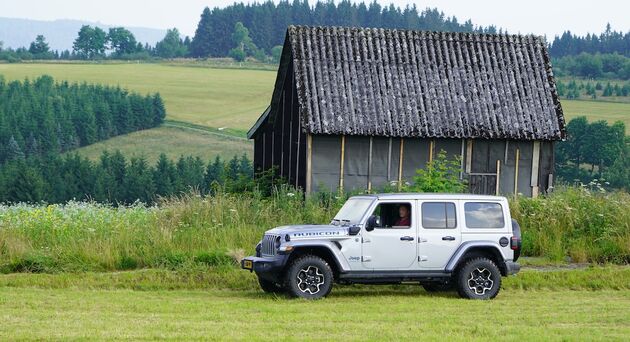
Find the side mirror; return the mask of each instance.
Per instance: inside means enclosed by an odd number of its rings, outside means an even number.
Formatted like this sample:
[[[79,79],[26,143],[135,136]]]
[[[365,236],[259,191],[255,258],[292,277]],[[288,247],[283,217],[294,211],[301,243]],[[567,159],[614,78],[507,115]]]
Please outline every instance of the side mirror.
[[[380,218],[379,216],[375,215],[371,215],[368,219],[366,225],[366,231],[370,231],[374,230],[375,227],[379,227],[381,225]]]
[[[353,236],[358,234],[361,230],[361,226],[357,225],[353,225],[355,226],[350,226],[348,229],[349,235]]]

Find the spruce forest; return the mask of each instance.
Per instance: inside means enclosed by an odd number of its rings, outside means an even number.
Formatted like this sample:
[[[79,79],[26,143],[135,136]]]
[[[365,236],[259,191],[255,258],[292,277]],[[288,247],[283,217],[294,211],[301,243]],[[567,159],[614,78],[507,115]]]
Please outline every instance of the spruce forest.
[[[0,164],[12,160],[65,152],[80,146],[84,146],[119,135],[158,126],[163,122],[166,112],[162,99],[158,93],[143,96],[117,87],[63,82],[56,83],[50,76],[42,76],[32,81],[15,81],[7,83],[0,77]]]

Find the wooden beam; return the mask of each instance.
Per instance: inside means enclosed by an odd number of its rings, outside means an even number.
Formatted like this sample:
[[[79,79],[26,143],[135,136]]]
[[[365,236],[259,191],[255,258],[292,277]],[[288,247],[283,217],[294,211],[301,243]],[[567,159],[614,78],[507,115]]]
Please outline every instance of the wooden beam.
[[[538,180],[539,176],[539,172],[540,150],[540,141],[534,141],[533,143],[532,166],[531,175],[532,197],[534,198],[538,196],[539,192],[539,184]]]
[[[344,182],[344,171],[345,151],[345,135],[341,135],[341,144],[340,165],[340,171],[339,186],[339,190],[343,192]]]
[[[399,158],[398,187],[398,191],[402,191],[402,180],[403,166],[404,146],[404,138],[400,138],[400,143]]]
[[[465,155],[465,139],[461,139],[461,143],[460,160],[460,165],[461,163],[460,170],[460,180],[463,179],[464,174],[465,170],[465,163],[464,159]]]
[[[373,157],[372,159],[373,145],[373,136],[370,136],[369,145],[368,165],[368,172],[367,179],[368,177],[367,187],[367,191],[371,193],[372,185],[371,179],[372,171],[372,163]]]
[[[432,162],[433,160],[434,149],[435,143],[434,139],[432,139],[430,140],[429,149],[429,162]]]
[[[518,193],[518,184],[519,168],[520,150],[518,147],[516,150],[515,163],[515,167],[514,186],[514,195],[516,196]]]
[[[387,169],[387,181],[390,182],[391,180],[391,167],[392,149],[392,137],[390,137],[389,140],[388,154]]]
[[[501,171],[500,173],[501,165],[501,160],[497,160],[496,163],[496,182],[495,195],[498,196],[500,191],[500,179]]]
[[[466,156],[466,167],[465,169],[467,174],[471,173],[472,163],[472,155],[473,145],[473,141],[472,139],[468,139],[467,143]]]
[[[306,152],[306,189],[305,191],[307,196],[311,193],[312,189],[312,153],[312,135],[309,133],[307,133]]]

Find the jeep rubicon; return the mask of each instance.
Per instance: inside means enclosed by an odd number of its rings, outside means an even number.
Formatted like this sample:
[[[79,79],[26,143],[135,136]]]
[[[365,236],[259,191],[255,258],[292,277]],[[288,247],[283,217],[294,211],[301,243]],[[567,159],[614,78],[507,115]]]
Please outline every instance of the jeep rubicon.
[[[242,268],[256,273],[262,290],[266,292],[286,292],[291,296],[313,299],[321,298],[329,294],[334,284],[379,284],[420,283],[428,292],[456,290],[461,297],[472,299],[492,299],[498,294],[501,284],[501,277],[517,273],[520,268],[516,262],[521,252],[521,235],[518,223],[511,218],[507,200],[503,197],[466,194],[405,194],[354,195],[345,203],[329,225],[298,225],[278,227],[267,231],[256,247],[256,255],[244,258],[241,262]]]

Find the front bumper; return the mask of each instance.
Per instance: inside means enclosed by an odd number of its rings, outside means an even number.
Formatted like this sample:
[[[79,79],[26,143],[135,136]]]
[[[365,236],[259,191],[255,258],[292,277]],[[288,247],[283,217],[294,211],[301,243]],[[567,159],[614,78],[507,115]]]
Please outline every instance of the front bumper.
[[[520,266],[518,263],[511,261],[506,261],[505,263],[506,271],[507,275],[513,275],[519,272],[520,270]]]
[[[259,277],[275,281],[279,280],[286,264],[288,259],[288,255],[282,255],[280,254],[273,257],[263,257],[249,256],[241,260],[241,268],[256,273]],[[251,265],[251,267],[245,267]]]

